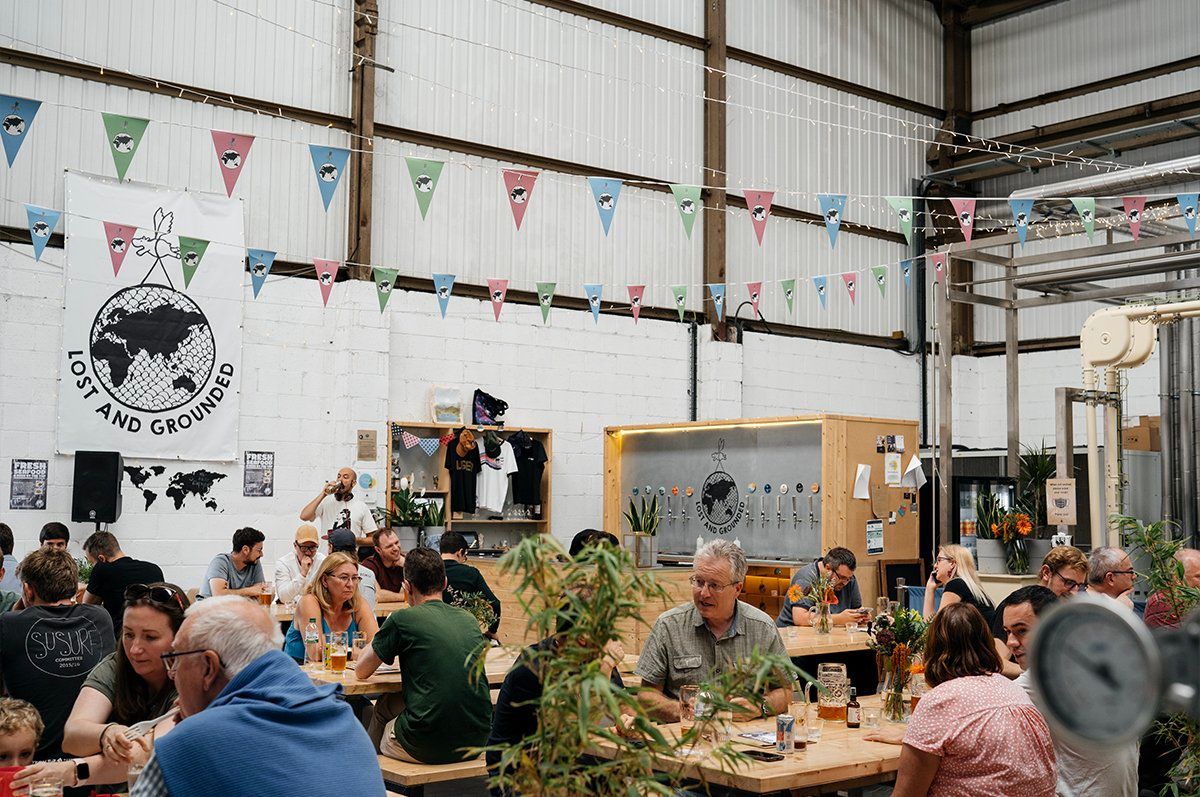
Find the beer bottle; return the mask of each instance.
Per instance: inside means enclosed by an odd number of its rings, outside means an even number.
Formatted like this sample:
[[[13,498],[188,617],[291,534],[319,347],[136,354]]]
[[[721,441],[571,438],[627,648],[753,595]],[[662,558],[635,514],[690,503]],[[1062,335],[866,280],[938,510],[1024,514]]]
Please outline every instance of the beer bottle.
[[[859,728],[861,720],[861,708],[856,696],[856,687],[850,687],[850,699],[846,708],[847,728]]]

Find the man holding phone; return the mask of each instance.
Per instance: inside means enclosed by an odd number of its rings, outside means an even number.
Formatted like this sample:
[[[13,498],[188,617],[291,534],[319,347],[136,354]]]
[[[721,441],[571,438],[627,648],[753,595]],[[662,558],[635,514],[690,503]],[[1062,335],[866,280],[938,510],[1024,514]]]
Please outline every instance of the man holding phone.
[[[831,608],[832,620],[835,625],[864,622],[869,614],[862,606],[861,594],[855,577],[856,559],[853,552],[843,547],[833,547],[824,556],[796,572],[790,583],[788,593],[792,592],[791,587],[799,586],[804,595],[797,603],[787,597],[775,622],[777,627],[798,626],[808,626],[811,622],[815,600],[809,593],[814,583],[824,574],[832,576],[833,588],[838,601]]]
[[[316,519],[323,532],[322,537],[328,540],[330,532],[339,529],[348,529],[355,534],[357,546],[370,549],[373,544],[371,534],[379,527],[366,504],[352,493],[358,476],[352,468],[344,467],[339,470],[335,479],[325,484],[320,493],[301,510],[299,519],[310,522]]]

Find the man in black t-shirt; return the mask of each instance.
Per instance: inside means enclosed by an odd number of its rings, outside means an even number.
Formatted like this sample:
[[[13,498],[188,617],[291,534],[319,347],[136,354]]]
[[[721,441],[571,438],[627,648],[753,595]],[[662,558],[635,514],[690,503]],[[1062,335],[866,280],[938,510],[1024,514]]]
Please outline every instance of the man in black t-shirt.
[[[0,672],[7,695],[31,702],[41,715],[45,728],[36,755],[37,760],[61,759],[64,726],[87,676],[100,660],[114,652],[114,637],[110,616],[101,607],[73,604],[78,578],[78,566],[66,551],[41,548],[28,554],[19,567],[24,602],[29,607],[21,611],[0,613]]]
[[[125,589],[132,584],[147,584],[164,581],[162,569],[154,563],[134,559],[123,553],[116,537],[108,531],[96,531],[83,542],[83,550],[93,568],[83,598],[84,604],[101,604],[111,617],[115,634],[119,635],[123,622],[124,598]]]
[[[460,605],[460,600],[473,593],[480,594],[491,606],[494,613],[494,620],[490,624],[486,635],[494,639],[499,624],[501,612],[501,604],[478,569],[466,563],[468,546],[462,534],[450,530],[442,535],[439,542],[439,550],[446,571],[447,583],[444,599],[453,605]]]

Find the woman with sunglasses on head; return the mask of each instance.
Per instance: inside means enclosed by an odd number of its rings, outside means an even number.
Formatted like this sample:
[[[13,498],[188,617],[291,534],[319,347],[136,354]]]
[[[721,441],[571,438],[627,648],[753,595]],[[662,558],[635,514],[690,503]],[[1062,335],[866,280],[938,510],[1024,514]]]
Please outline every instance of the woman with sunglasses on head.
[[[944,545],[939,548],[931,574],[926,586],[923,610],[924,617],[929,620],[937,610],[961,602],[973,605],[982,613],[990,628],[994,620],[995,607],[984,591],[975,569],[973,557],[969,550],[959,545]],[[940,605],[936,604],[936,591],[939,587],[943,589]]]
[[[320,626],[320,640],[323,647],[328,634],[345,632],[351,641],[356,632],[361,632],[369,645],[378,630],[378,623],[369,605],[359,590],[360,577],[356,557],[344,552],[329,554],[322,562],[312,581],[306,588],[294,612],[294,618],[285,638],[284,652],[301,664],[305,663],[305,650],[303,630],[310,619],[318,619]]]

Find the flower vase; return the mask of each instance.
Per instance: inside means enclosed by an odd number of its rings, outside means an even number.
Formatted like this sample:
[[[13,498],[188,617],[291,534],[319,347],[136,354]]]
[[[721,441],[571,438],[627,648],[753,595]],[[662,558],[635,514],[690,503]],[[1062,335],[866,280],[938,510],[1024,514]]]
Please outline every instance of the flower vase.
[[[908,684],[911,676],[907,667],[897,669],[895,663],[891,657],[880,657],[879,661],[881,673],[880,680],[877,691],[882,697],[882,716],[887,721],[895,723],[902,723],[907,721],[908,715],[908,702],[905,698],[904,691]]]
[[[820,634],[828,634],[832,633],[832,622],[831,605],[822,601],[817,603],[814,608],[816,615],[814,625],[815,631]]]
[[[1023,538],[1017,538],[1006,544],[1005,548],[1006,554],[1006,568],[1011,575],[1021,575],[1029,573],[1029,553],[1027,540]]]

